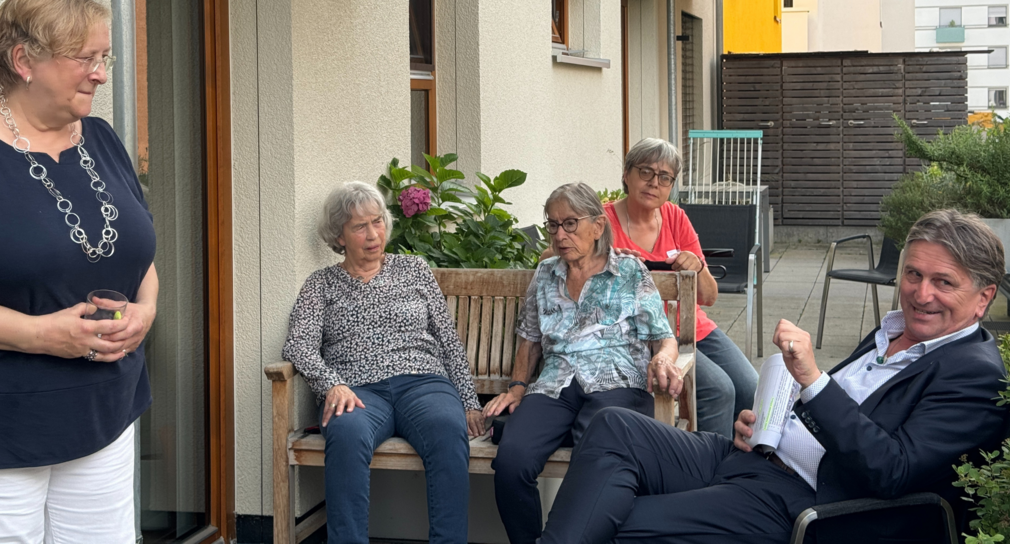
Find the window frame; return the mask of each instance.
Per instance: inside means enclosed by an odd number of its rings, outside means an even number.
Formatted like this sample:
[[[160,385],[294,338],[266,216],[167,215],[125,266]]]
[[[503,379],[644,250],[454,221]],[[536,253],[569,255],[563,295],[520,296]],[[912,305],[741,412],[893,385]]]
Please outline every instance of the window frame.
[[[1003,45],[1005,46],[991,46],[987,47],[993,51],[987,55],[987,69],[1003,69],[1008,68],[1008,60],[1010,60],[1007,55],[1010,55],[1010,47]],[[992,57],[995,52],[1001,49],[1003,50],[1003,64],[1000,66],[994,66],[992,63]]]
[[[963,12],[962,7],[940,7],[939,10],[940,16],[938,20],[938,27],[946,27],[950,26],[949,22],[954,19],[948,19],[942,16],[943,11],[957,10],[958,14],[955,27],[963,27]]]
[[[1008,105],[1007,106],[1008,91],[1008,87],[987,87],[987,109],[1007,109]],[[990,98],[993,92],[1003,91],[1003,101],[1002,105],[994,103]]]
[[[552,33],[552,44],[556,44],[568,48],[569,42],[568,22],[569,18],[569,0],[551,0],[553,9],[556,3],[559,13],[558,20],[556,23],[553,12],[550,16]]]
[[[785,9],[793,8],[794,6],[794,0],[783,0],[782,7]]]
[[[991,5],[987,7],[987,28],[994,28],[1007,27],[1008,16],[1008,12],[1010,12],[1007,5]],[[991,21],[995,18],[999,18],[1000,16],[994,17],[991,13],[992,8],[1003,8],[1003,13],[1002,17],[1003,21],[1002,24],[995,24]]]
[[[434,73],[435,67],[435,27],[434,6],[435,0],[427,0],[430,11],[428,18],[430,25],[429,31],[430,43],[426,45],[430,46],[430,63],[419,63],[410,58],[410,69],[414,71]],[[414,40],[423,41],[423,37],[419,31],[416,35],[414,31],[416,23],[413,7],[413,3],[411,0],[408,4],[408,40]],[[419,44],[419,49],[423,49],[422,44]]]

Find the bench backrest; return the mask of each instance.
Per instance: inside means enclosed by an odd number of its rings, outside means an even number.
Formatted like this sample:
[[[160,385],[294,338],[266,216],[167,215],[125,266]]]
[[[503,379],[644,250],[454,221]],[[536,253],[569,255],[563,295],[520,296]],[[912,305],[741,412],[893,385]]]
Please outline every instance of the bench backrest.
[[[497,394],[506,391],[510,380],[515,351],[518,343],[515,328],[523,307],[528,286],[534,275],[534,270],[444,269],[432,269],[437,281],[446,299],[450,316],[456,324],[457,331],[465,348],[477,394]],[[668,303],[671,316],[679,309],[681,326],[678,338],[682,351],[695,349],[695,273],[653,272],[653,277],[663,301]],[[676,304],[682,294],[686,304]],[[533,375],[539,374],[539,367]]]

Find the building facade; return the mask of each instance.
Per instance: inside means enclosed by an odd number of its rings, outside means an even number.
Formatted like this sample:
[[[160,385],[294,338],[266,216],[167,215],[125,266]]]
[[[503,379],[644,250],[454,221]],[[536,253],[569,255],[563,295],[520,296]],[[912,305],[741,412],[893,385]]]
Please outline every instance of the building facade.
[[[968,81],[967,110],[974,112],[993,111],[1002,117],[1008,114],[1007,94],[1010,87],[1010,68],[1008,64],[1008,48],[1010,44],[1010,28],[1008,24],[1008,5],[995,2],[952,0],[915,0],[915,45],[917,50],[924,51],[939,49],[948,49],[978,52],[968,55]]]
[[[813,52],[836,51],[900,52],[911,51],[915,47],[913,19],[915,0],[783,0],[782,52]]]

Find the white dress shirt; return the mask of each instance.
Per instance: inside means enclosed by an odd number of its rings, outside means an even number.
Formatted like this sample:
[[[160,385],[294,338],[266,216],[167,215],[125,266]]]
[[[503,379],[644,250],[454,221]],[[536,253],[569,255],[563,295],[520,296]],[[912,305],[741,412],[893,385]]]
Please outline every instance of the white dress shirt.
[[[886,354],[890,341],[901,335],[905,328],[904,315],[900,309],[886,314],[875,336],[876,350],[872,349],[831,376],[826,371],[812,384],[800,391],[800,400],[805,403],[809,402],[827,386],[829,380],[835,380],[850,397],[860,404],[886,382],[919,358],[945,344],[965,337],[975,332],[979,326],[977,322],[965,328],[948,335],[916,344],[889,357]],[[793,412],[787,421],[776,453],[786,465],[793,468],[815,491],[817,470],[825,450]]]

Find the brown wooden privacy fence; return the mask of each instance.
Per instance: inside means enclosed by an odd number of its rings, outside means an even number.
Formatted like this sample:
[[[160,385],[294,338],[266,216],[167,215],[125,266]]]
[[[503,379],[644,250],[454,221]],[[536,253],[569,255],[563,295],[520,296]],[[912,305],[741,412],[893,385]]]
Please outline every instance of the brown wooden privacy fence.
[[[900,53],[833,52],[812,54],[723,55],[723,129],[764,130],[761,183],[768,186],[777,225],[875,225],[879,219],[879,202],[903,173],[920,169],[918,159],[905,159],[903,146],[894,136],[897,130],[892,113],[908,121],[920,136],[929,137],[967,122],[967,66],[965,52]]]

